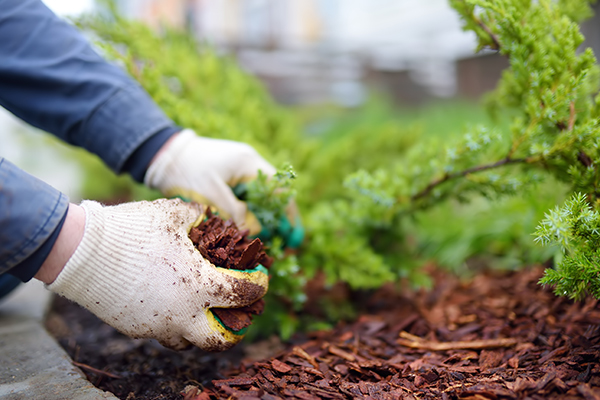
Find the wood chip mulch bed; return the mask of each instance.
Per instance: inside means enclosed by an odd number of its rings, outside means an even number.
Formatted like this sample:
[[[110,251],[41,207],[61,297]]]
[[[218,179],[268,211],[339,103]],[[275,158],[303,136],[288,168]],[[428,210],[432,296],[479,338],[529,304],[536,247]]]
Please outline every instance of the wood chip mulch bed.
[[[597,301],[590,299],[577,303],[554,295],[537,284],[543,269],[535,268],[509,274],[482,274],[466,284],[444,275],[439,277],[433,291],[398,294],[390,287],[377,291],[362,305],[365,310],[355,322],[341,324],[332,331],[315,333],[293,343],[277,354],[257,361],[243,360],[235,362],[230,352],[213,355],[194,353],[195,357],[178,358],[185,353],[160,353],[157,346],[123,344],[124,338],[102,357],[95,356],[85,347],[111,346],[115,338],[112,334],[86,342],[74,336],[62,336],[61,341],[93,382],[125,399],[174,399],[197,400],[220,399],[350,399],[359,398],[382,399],[600,399],[600,308]],[[237,352],[255,345],[238,346]],[[100,370],[95,374],[89,367]],[[147,367],[156,363],[154,370]],[[140,389],[142,379],[146,386]],[[118,379],[105,375],[114,374]]]

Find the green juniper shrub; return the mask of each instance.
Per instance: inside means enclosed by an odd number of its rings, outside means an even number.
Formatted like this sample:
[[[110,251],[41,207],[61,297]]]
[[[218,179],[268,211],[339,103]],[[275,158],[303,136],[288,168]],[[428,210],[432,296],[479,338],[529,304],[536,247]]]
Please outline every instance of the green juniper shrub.
[[[429,282],[421,266],[424,260],[433,259],[464,271],[465,259],[484,252],[498,259],[509,257],[513,268],[523,261],[540,261],[556,251],[552,248],[533,248],[530,234],[543,209],[562,201],[566,193],[583,192],[546,217],[537,232],[540,243],[559,243],[564,253],[556,271],[548,271],[543,283],[556,285],[557,293],[577,297],[586,291],[599,295],[594,274],[598,199],[599,113],[598,70],[593,53],[588,49],[577,51],[583,41],[577,22],[591,15],[589,3],[583,0],[450,0],[467,29],[476,33],[480,48],[495,49],[511,61],[496,90],[487,97],[486,105],[496,120],[483,119],[468,125],[441,127],[445,133],[428,134],[421,123],[410,121],[378,99],[348,115],[338,111],[321,129],[302,129],[301,114],[276,104],[256,79],[241,70],[232,57],[219,55],[210,46],[197,43],[186,34],[166,29],[158,35],[142,24],[113,15],[81,18],[78,25],[94,32],[104,53],[123,65],[178,125],[193,129],[200,135],[248,142],[275,165],[291,164],[297,176],[284,167],[273,182],[262,177],[246,188],[249,205],[266,225],[277,222],[289,197],[294,194],[308,235],[303,246],[291,256],[281,246],[283,238],[273,234],[267,245],[275,260],[266,313],[257,320],[262,334],[278,331],[285,338],[301,327],[324,327],[322,321],[311,322],[300,311],[306,299],[304,284],[313,277],[322,276],[327,288],[341,282],[354,290],[372,289],[401,278],[419,286]],[[349,313],[341,306],[328,308],[330,322]],[[452,125],[453,112],[446,112],[446,125]]]

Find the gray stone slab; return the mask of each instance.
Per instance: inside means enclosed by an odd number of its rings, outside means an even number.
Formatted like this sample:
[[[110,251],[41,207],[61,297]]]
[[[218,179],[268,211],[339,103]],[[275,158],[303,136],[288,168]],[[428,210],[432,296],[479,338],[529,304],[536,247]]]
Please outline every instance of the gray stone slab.
[[[7,317],[21,317],[30,318],[38,321],[42,321],[49,306],[52,293],[45,289],[43,282],[33,280],[25,284],[22,284],[6,297],[0,300],[0,324],[2,324]]]
[[[32,321],[16,322],[0,327],[0,399],[46,399],[50,400],[69,399],[116,399],[112,394],[100,391],[87,381],[81,372],[71,364],[70,358],[38,322]]]
[[[0,400],[34,399],[57,400],[118,399],[110,393],[104,392],[94,387],[77,368],[72,365],[69,356],[48,333],[43,326],[43,318],[49,302],[49,294],[42,285],[35,283],[24,285],[13,295],[0,305]]]

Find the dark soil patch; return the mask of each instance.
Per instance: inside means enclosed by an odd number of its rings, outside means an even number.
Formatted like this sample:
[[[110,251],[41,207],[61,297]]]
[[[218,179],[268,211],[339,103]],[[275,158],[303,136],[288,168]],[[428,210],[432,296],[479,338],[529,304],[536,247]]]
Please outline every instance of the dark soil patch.
[[[132,339],[121,334],[78,305],[56,295],[45,325],[95,386],[113,393],[121,399],[181,399],[180,391],[188,384],[201,385],[210,384],[211,380],[226,377],[218,372],[239,364],[244,355],[240,346],[223,353],[206,353],[197,348],[179,352],[173,351],[164,347],[154,340],[140,339]],[[110,374],[120,378],[111,378]]]
[[[556,296],[536,284],[543,270],[537,268],[503,275],[484,274],[465,284],[446,276],[439,277],[435,289],[429,293],[418,292],[400,295],[388,286],[371,296],[361,317],[356,322],[340,324],[334,331],[316,333],[271,357],[256,361],[244,360],[243,351],[255,345],[240,346],[222,354],[208,354],[195,350],[178,353],[172,352],[151,341],[127,339],[65,300],[57,301],[48,325],[63,328],[58,339],[76,361],[118,375],[118,379],[83,369],[98,386],[124,399],[278,399],[350,399],[354,398],[399,399],[600,399],[600,309],[597,301],[591,299],[577,303]]]

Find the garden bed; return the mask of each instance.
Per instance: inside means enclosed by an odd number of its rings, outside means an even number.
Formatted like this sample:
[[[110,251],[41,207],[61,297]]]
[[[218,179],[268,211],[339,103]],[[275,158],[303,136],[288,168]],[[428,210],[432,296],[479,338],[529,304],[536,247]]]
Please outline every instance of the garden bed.
[[[600,309],[597,301],[590,299],[577,303],[557,297],[537,284],[542,272],[540,267],[517,272],[501,274],[483,274],[466,283],[444,275],[438,275],[433,291],[397,293],[392,287],[385,287],[370,296],[361,315],[356,321],[340,324],[332,331],[314,333],[304,338],[297,337],[283,348],[268,346],[261,359],[247,357],[266,343],[240,345],[228,352],[217,354],[204,353],[197,349],[176,353],[162,347],[152,340],[129,340],[77,306],[57,298],[47,320],[49,328],[94,384],[124,399],[208,399],[247,398],[348,399],[356,397],[368,397],[376,399],[600,399]]]

